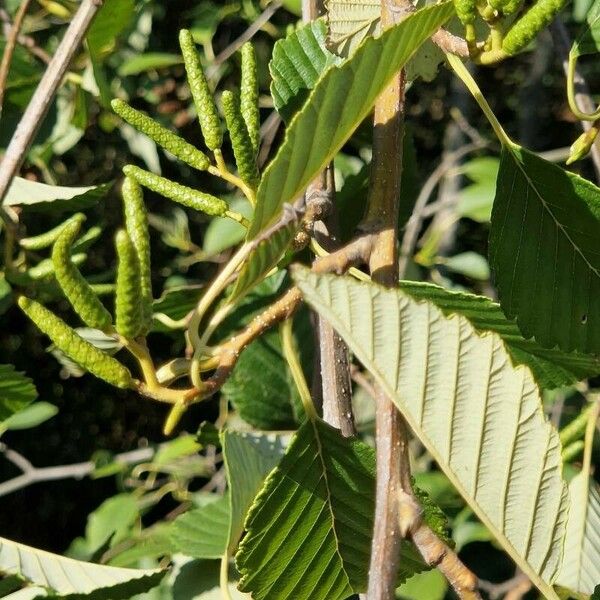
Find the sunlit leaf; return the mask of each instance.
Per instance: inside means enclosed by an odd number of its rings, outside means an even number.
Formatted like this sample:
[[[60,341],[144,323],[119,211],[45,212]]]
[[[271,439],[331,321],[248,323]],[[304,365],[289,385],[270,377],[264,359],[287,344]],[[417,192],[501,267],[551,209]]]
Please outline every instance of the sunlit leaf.
[[[385,289],[375,284],[358,282],[348,277],[320,276],[298,267],[294,276],[306,300],[331,323],[401,411],[412,429],[463,497],[505,550],[547,598],[558,599],[552,587],[560,565],[568,506],[566,487],[561,477],[562,467],[558,434],[545,418],[538,389],[528,368],[514,367],[500,337],[491,333],[482,336],[461,316],[447,317],[432,303],[415,301],[401,291]]]
[[[20,372],[16,371],[14,366],[9,364],[0,364],[0,421],[7,419],[16,413],[23,410],[35,400],[37,396],[37,391],[31,379]]]

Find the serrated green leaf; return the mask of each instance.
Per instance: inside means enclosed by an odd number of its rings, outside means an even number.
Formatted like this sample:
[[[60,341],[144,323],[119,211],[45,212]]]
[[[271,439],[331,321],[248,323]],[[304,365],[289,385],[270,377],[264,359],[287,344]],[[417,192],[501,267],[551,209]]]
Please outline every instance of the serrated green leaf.
[[[278,331],[270,331],[253,342],[240,356],[232,373],[223,387],[222,391],[228,401],[232,403],[242,419],[253,426],[265,430],[273,430],[291,428],[295,426],[294,402],[298,400],[296,387],[292,379],[281,351]]]
[[[340,600],[366,588],[374,510],[374,480],[375,458],[373,449],[358,440],[343,438],[337,430],[319,420],[306,423],[298,430],[279,465],[269,476],[251,509],[246,522],[247,532],[240,545],[235,561],[242,577],[239,586],[240,591],[250,592],[255,599]],[[414,546],[407,543],[402,545],[401,580],[425,568]]]
[[[556,346],[566,351],[577,350],[596,355],[600,354],[600,253],[597,248],[600,237],[600,189],[588,181],[542,159],[521,147],[503,147],[491,224],[489,257],[502,307],[508,318],[515,318],[526,339],[534,336],[540,345],[549,348]]]
[[[516,323],[506,318],[500,306],[488,298],[462,292],[455,292],[427,283],[404,281],[400,283],[401,290],[417,300],[427,300],[433,303],[447,315],[459,314],[467,318],[476,330],[482,333],[489,331],[497,333],[503,340],[514,363],[528,365],[541,387],[552,388],[565,386],[600,373],[600,359],[577,353],[565,353],[558,349],[547,349],[542,347],[533,340],[527,340],[523,338]]]
[[[131,595],[149,590],[158,584],[166,572],[161,570],[126,569],[95,564],[64,557],[14,542],[0,537],[0,572],[6,575],[19,575],[33,586],[42,586],[55,597],[74,600],[117,600],[129,598]]]
[[[228,491],[231,509],[231,515],[228,539],[228,552],[233,553],[244,530],[244,522],[248,511],[269,472],[279,463],[283,454],[283,447],[279,437],[236,432],[225,430],[221,435],[221,440],[228,481]]]
[[[351,59],[329,69],[318,82],[305,105],[292,121],[287,131],[285,141],[265,172],[258,190],[255,214],[249,233],[249,238],[254,238],[277,219],[284,204],[294,201],[309,183],[331,160],[370,111],[376,99],[393,76],[407,61],[417,48],[437,30],[453,13],[452,4],[448,2],[420,10],[385,32],[378,39],[370,38],[356,52]]]
[[[329,28],[328,44],[340,56],[348,57],[354,52],[365,38],[370,35],[377,35],[380,31],[381,3],[377,0],[327,0],[326,4],[327,16],[327,21]]]
[[[311,22],[293,32],[285,38],[276,42],[273,48],[272,58],[269,64],[269,69],[272,77],[271,92],[275,107],[287,122],[302,105],[322,74],[332,65],[341,63],[341,58],[330,52],[325,45],[327,33],[327,27],[323,18]]]
[[[20,372],[16,371],[14,366],[9,364],[0,364],[0,421],[7,419],[25,408],[35,400],[37,396],[37,391],[31,379]]]
[[[460,316],[448,318],[432,303],[414,301],[400,290],[389,290],[372,283],[357,282],[348,277],[320,276],[298,267],[293,274],[307,302],[329,321],[400,409],[412,429],[478,516],[512,558],[547,598],[558,600],[552,586],[560,565],[567,513],[567,489],[561,477],[560,443],[557,433],[545,418],[538,390],[528,369],[513,366],[500,337],[491,333],[481,337],[466,319]]]
[[[564,559],[557,580],[557,584],[577,593],[592,594],[600,579],[600,492],[596,483],[590,476],[588,472],[583,471],[572,479],[569,485],[569,493],[571,503],[565,539]]]
[[[199,508],[191,510],[176,518],[170,531],[170,540],[177,551],[196,558],[219,558],[226,552],[227,548],[231,517],[230,501],[228,496],[217,496],[214,500]]]
[[[39,210],[50,210],[54,212],[83,210],[98,202],[108,191],[112,184],[105,184],[97,186],[75,187],[54,186],[24,179],[19,177],[15,177],[10,187],[4,202],[10,206],[20,206],[24,209]]]

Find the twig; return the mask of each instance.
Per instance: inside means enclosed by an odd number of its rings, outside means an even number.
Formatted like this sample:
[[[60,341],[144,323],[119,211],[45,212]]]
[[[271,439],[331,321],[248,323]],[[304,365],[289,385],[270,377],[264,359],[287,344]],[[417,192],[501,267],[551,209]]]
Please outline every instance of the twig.
[[[470,570],[465,567],[456,554],[443,542],[437,536],[428,526],[421,524],[412,534],[412,540],[424,559],[430,566],[435,567],[445,576],[457,595],[462,600],[482,600],[477,590],[478,586],[478,579]]]
[[[20,5],[16,13],[12,27],[7,37],[4,51],[0,65],[0,116],[2,112],[3,101],[9,72],[13,54],[17,43],[17,39],[27,10],[31,0],[22,0]]]
[[[50,62],[51,56],[43,49],[37,45],[34,38],[27,35],[19,34],[17,38],[17,43],[28,49],[33,55],[46,64]],[[12,28],[12,24],[10,15],[4,8],[0,8],[0,20],[3,24],[3,32],[5,37],[9,36]]]
[[[421,190],[418,196],[411,216],[406,226],[401,244],[399,262],[399,274],[400,278],[404,277],[410,258],[413,254],[422,222],[427,214],[426,209],[429,198],[440,181],[446,174],[461,158],[474,151],[482,148],[486,145],[485,141],[481,141],[467,144],[448,154],[430,175]]]
[[[284,295],[256,317],[241,331],[215,350],[218,361],[218,365],[213,375],[202,383],[202,392],[193,402],[199,402],[216,393],[222,386],[230,375],[241,353],[249,344],[271,327],[290,317],[300,305],[302,298],[301,294],[297,287],[292,287]],[[365,263],[370,253],[373,237],[368,234],[355,239],[347,245],[315,262],[312,267],[313,271],[320,273],[329,272],[341,274],[347,271],[350,267]]]
[[[348,347],[326,319],[317,313],[316,318],[316,330],[318,342],[317,371],[319,375],[316,379],[322,401],[323,419],[341,432],[344,437],[350,437],[356,434],[351,403],[351,386]],[[329,164],[327,168],[312,181],[305,194],[307,213],[316,217],[312,223],[312,235],[328,252],[336,248],[335,231],[335,184],[333,164]],[[310,22],[322,16],[326,12],[323,0],[302,0],[302,13],[304,22]]]
[[[418,513],[418,507],[412,499],[407,431],[402,416],[389,397],[378,388],[376,404],[376,487],[374,529],[372,537],[367,596],[368,600],[389,600],[394,598],[398,568],[400,542],[407,532],[406,521],[401,522],[401,514]],[[376,100],[374,113],[373,152],[367,210],[361,229],[374,232],[374,241],[369,263],[372,280],[390,288],[397,284],[398,263],[397,246],[397,223],[399,204],[404,126],[405,74],[402,70]],[[393,0],[381,0],[382,29],[393,24],[404,4]]]
[[[280,0],[275,0],[269,4],[267,8],[260,14],[244,32],[215,57],[207,73],[208,77],[212,77],[217,67],[219,66],[239,50],[243,44],[250,40],[273,16],[284,4]]]
[[[490,600],[497,600],[503,597],[506,599],[510,597],[513,600],[520,598],[531,589],[532,584],[526,575],[519,570],[515,574],[512,578],[500,583],[495,583],[484,580],[480,580],[479,587],[488,594]]]
[[[95,463],[90,461],[61,466],[38,468],[34,467],[29,460],[16,451],[9,448],[4,444],[0,442],[0,452],[12,463],[21,470],[22,474],[0,484],[0,497],[4,496],[29,486],[35,483],[72,478],[80,479],[92,473],[96,467]],[[153,456],[156,450],[152,448],[143,448],[116,455],[114,461],[124,464],[132,464],[148,460]]]
[[[102,5],[103,0],[83,0],[55,53],[32,97],[26,110],[19,122],[0,165],[0,206],[3,201],[14,177],[24,161],[27,151],[37,132],[74,55],[87,31],[95,15]]]
[[[562,63],[565,75],[568,73],[569,54],[572,43],[568,32],[560,19],[556,19],[551,26],[551,33],[557,53]],[[576,68],[574,79],[575,89],[575,100],[584,112],[590,113],[594,111],[595,105],[592,99],[586,80]],[[600,183],[600,141],[597,139],[593,145],[590,153],[596,173],[596,178]],[[592,123],[588,121],[581,121],[580,124],[584,131],[588,131],[592,127]]]

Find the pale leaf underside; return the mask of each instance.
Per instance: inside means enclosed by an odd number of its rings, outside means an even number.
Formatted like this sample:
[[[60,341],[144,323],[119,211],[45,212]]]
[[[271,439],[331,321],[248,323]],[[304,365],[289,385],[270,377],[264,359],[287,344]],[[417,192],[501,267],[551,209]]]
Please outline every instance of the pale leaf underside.
[[[561,476],[560,444],[557,433],[545,419],[538,390],[529,370],[524,367],[514,367],[501,339],[495,334],[479,335],[465,318],[459,316],[447,317],[431,303],[414,301],[401,292],[330,275],[319,276],[297,268],[295,278],[307,301],[332,324],[401,410],[411,427],[465,499],[510,555],[547,597],[557,598],[551,586],[560,564],[567,509],[567,491]]]

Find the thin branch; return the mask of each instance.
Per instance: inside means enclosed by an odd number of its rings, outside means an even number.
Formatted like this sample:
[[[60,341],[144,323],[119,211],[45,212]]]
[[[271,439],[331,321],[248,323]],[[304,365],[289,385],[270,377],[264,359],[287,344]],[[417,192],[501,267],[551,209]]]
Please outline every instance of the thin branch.
[[[468,154],[478,149],[485,147],[486,143],[482,141],[467,144],[448,154],[431,174],[423,186],[418,196],[411,216],[406,226],[401,245],[399,263],[399,275],[401,279],[404,277],[410,259],[414,251],[423,219],[427,217],[427,203],[431,195],[441,180],[454,165],[462,158]]]
[[[0,206],[3,201],[14,177],[23,163],[27,152],[49,108],[51,103],[75,53],[79,47],[95,15],[102,5],[103,0],[83,0],[67,30],[25,111],[19,122],[0,165]]]
[[[551,32],[555,48],[562,63],[565,76],[568,72],[569,54],[572,43],[568,31],[560,19],[556,19],[551,26]],[[590,113],[594,111],[595,105],[591,95],[586,80],[576,68],[574,79],[575,89],[575,100],[584,112]],[[591,149],[591,156],[595,170],[597,180],[600,181],[600,140],[597,138]],[[588,121],[581,121],[580,124],[583,130],[587,131],[594,125]]]
[[[0,65],[0,116],[2,112],[3,101],[9,72],[13,54],[16,46],[19,33],[27,10],[31,0],[22,0],[20,5],[16,13],[12,27],[7,37],[4,51]]]
[[[368,600],[389,600],[395,597],[400,543],[406,532],[406,521],[400,521],[406,507],[411,514],[418,513],[418,507],[412,497],[407,431],[402,416],[389,397],[378,388],[376,404],[376,485],[374,528],[372,542],[367,596]],[[374,242],[369,264],[372,280],[388,287],[394,287],[397,283],[398,264],[397,245],[397,224],[399,205],[404,127],[405,74],[402,70],[376,100],[374,113],[373,152],[367,210],[361,229],[373,232]],[[390,0],[381,0],[381,19],[383,28],[393,24],[402,14],[407,3]]]
[[[259,337],[268,329],[293,315],[303,299],[297,287],[292,287],[278,300],[257,316],[241,331],[215,350],[218,361],[218,365],[213,375],[202,383],[201,392],[193,402],[199,402],[216,393],[222,386],[230,375],[241,353],[253,341]],[[341,274],[353,266],[363,264],[367,261],[371,250],[373,237],[368,234],[354,240],[342,248],[320,259],[313,264],[312,270],[318,273],[330,272]]]
[[[0,497],[4,496],[29,486],[35,483],[73,478],[80,479],[91,474],[96,469],[96,464],[90,461],[61,466],[38,468],[34,467],[29,460],[16,451],[9,448],[4,444],[0,442],[0,451],[7,459],[21,470],[22,474],[0,484]],[[114,457],[115,462],[127,465],[149,460],[155,453],[156,449],[148,447],[119,454]]]
[[[462,600],[482,600],[478,590],[478,579],[470,570],[465,567],[456,554],[443,542],[437,536],[427,525],[422,524],[411,534],[412,540],[424,559],[430,566],[435,567],[444,575],[457,595]]]
[[[516,600],[526,594],[532,588],[532,583],[524,573],[518,570],[513,577],[501,583],[495,583],[483,580],[480,580],[479,587],[486,592],[491,600],[498,600],[503,597],[506,599],[510,597],[512,600]]]
[[[51,61],[51,56],[42,48],[37,45],[35,39],[32,37],[27,35],[19,34],[17,38],[18,44],[26,48],[30,53],[43,62],[47,64]],[[3,24],[3,33],[5,37],[9,37],[12,27],[12,23],[10,15],[4,8],[0,8],[0,20]]]
[[[269,4],[265,10],[260,14],[244,32],[215,57],[214,61],[212,61],[211,66],[208,71],[208,77],[212,77],[217,67],[228,59],[240,49],[242,45],[251,39],[273,16],[283,5],[282,0],[275,0]]]

